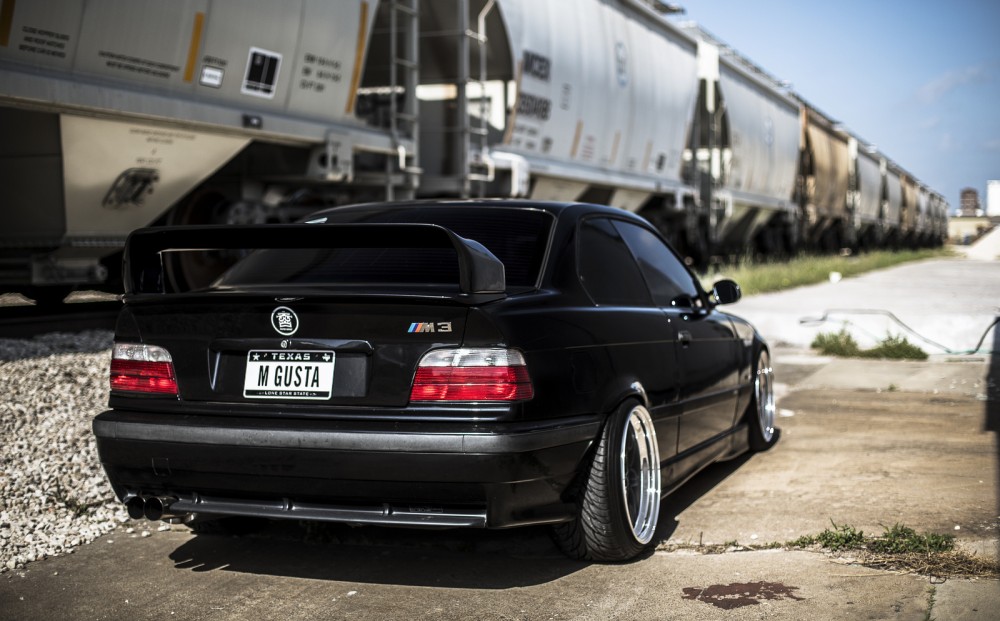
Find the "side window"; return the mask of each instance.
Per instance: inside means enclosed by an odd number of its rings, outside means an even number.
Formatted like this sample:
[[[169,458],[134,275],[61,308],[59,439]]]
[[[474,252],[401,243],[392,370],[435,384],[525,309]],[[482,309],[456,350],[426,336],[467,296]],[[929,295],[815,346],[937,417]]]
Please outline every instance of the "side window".
[[[658,306],[668,307],[680,304],[684,306],[693,305],[697,307],[702,306],[698,288],[690,274],[681,262],[667,246],[653,233],[639,226],[621,221],[614,221],[614,227],[618,230],[633,253],[648,284],[654,301]]]
[[[609,220],[601,218],[592,218],[584,221],[580,228],[580,236],[578,248],[578,268],[580,278],[585,288],[598,305],[653,306],[645,283],[632,255],[618,232]]]

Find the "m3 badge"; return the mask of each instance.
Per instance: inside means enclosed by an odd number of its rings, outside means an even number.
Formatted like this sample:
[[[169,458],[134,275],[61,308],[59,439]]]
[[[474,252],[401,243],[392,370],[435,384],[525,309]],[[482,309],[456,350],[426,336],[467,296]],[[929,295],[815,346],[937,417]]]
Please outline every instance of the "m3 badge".
[[[452,322],[416,322],[410,324],[407,333],[452,333]]]

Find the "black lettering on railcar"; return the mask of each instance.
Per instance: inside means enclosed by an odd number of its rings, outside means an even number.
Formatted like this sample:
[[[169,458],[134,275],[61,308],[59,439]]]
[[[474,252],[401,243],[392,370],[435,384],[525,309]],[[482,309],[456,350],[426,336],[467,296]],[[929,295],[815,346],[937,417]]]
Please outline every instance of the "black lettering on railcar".
[[[548,82],[550,78],[550,73],[551,63],[548,57],[526,50],[525,49],[523,63],[523,72],[527,75],[543,81]]]
[[[551,113],[552,103],[549,99],[521,92],[519,99],[517,114],[521,117],[532,117],[545,121],[549,120]]]

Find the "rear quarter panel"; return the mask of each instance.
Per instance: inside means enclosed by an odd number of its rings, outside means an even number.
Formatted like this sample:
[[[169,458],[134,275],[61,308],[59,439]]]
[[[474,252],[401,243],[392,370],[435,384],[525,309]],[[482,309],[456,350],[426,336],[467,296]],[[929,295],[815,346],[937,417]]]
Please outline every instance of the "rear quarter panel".
[[[535,398],[524,407],[527,418],[550,418],[611,413],[624,400],[630,397],[645,398],[656,425],[662,460],[668,459],[677,452],[677,371],[674,350],[676,338],[659,308],[638,309],[565,304],[572,297],[550,292],[541,293],[499,304],[491,310],[491,317],[510,345],[524,352],[535,391]],[[633,386],[636,382],[643,387],[640,391]]]

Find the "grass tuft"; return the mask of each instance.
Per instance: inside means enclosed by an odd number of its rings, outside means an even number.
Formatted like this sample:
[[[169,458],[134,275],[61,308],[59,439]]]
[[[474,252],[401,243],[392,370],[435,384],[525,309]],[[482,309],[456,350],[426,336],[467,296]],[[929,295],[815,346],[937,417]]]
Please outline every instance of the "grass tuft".
[[[928,358],[928,354],[918,347],[912,344],[904,337],[890,335],[881,341],[878,346],[870,350],[863,351],[861,357],[887,359],[925,360]]]
[[[875,359],[912,360],[924,360],[928,359],[928,354],[918,347],[910,343],[905,337],[889,335],[875,347],[871,349],[863,350],[845,328],[836,333],[821,333],[816,336],[811,344],[812,348],[816,349],[822,354],[843,357]]]
[[[844,328],[836,333],[821,333],[817,334],[810,346],[825,355],[845,357],[858,357],[861,351],[861,348],[849,332]]]
[[[891,527],[884,527],[883,535],[876,537],[865,537],[863,532],[849,525],[839,525],[832,521],[833,529],[826,529],[818,535],[801,537],[785,545],[790,548],[806,548],[818,545],[833,552],[850,551],[860,564],[869,567],[897,571],[903,571],[934,576],[956,576],[995,578],[1000,577],[1000,564],[992,560],[980,558],[955,549],[955,537],[950,534],[921,533],[898,523]]]
[[[1000,578],[1000,564],[995,560],[978,557],[956,549],[954,536],[949,534],[921,533],[898,523],[891,527],[885,527],[881,536],[866,537],[864,532],[848,524],[838,524],[831,519],[831,527],[816,535],[803,536],[792,541],[763,543],[741,544],[734,540],[719,544],[692,544],[662,543],[656,547],[661,551],[693,550],[703,554],[721,554],[734,552],[779,549],[802,549],[819,547],[832,552],[847,552],[852,561],[867,567],[939,577]]]
[[[871,552],[890,554],[948,552],[954,549],[954,536],[950,534],[941,535],[932,533],[920,534],[913,529],[896,523],[893,527],[885,527],[885,531],[881,537],[870,541],[866,546]]]
[[[816,536],[816,542],[825,548],[835,551],[854,549],[863,546],[865,540],[863,531],[855,529],[853,526],[845,525],[837,525],[832,519],[833,530],[826,529]]]

